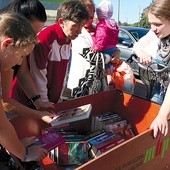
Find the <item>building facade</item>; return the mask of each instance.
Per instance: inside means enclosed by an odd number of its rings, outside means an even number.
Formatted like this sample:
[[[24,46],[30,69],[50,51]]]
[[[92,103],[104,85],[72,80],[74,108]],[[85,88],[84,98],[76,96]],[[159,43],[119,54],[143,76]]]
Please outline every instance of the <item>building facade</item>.
[[[46,10],[56,10],[59,6],[63,0],[40,0],[44,6]],[[0,0],[0,9],[2,9],[12,0]]]
[[[0,0],[0,9],[2,9],[12,0]]]

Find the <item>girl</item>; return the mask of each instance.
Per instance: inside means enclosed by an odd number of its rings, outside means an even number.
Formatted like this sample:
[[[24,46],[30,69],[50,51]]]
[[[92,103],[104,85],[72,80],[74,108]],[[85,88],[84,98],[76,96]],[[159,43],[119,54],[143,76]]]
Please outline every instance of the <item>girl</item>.
[[[0,72],[5,72],[12,69],[13,66],[22,62],[23,58],[29,54],[32,50],[37,42],[36,34],[35,33],[28,21],[24,18],[17,14],[3,13],[5,14],[0,14]],[[47,155],[47,151],[44,149],[40,147],[28,147],[26,150],[25,148],[20,142],[16,134],[14,129],[6,117],[5,114],[2,104],[2,100],[1,99],[0,106],[0,142],[3,147],[4,147],[11,153],[17,157],[24,161],[28,161],[39,160],[43,158]],[[1,78],[1,84],[8,84],[3,76]]]

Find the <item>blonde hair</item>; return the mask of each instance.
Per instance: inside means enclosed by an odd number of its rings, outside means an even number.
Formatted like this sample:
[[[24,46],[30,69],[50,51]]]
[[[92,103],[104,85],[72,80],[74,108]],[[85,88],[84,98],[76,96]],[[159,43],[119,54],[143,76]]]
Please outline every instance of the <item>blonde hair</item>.
[[[36,34],[32,27],[27,19],[23,17],[19,14],[15,13],[11,13],[7,12],[5,13],[1,13],[0,16],[0,36],[5,36],[9,37],[13,39],[13,45],[16,47],[25,47],[29,45],[34,44],[38,42]]]
[[[151,13],[156,16],[156,17],[161,19],[162,18],[163,18],[170,21],[170,0],[157,0],[152,4],[151,5],[148,9],[147,8],[146,14]]]

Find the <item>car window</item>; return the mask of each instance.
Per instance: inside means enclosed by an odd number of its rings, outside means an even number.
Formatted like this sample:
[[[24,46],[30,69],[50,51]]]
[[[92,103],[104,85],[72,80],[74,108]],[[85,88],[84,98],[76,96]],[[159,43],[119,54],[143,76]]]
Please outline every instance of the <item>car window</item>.
[[[134,36],[136,36],[134,37],[138,39],[136,40],[138,40],[146,34],[148,34],[146,33],[150,30],[148,29],[145,29],[141,30],[129,30],[130,33]]]
[[[122,43],[124,41],[131,41],[131,39],[129,35],[124,31],[123,30],[119,30],[119,34],[118,37],[119,43]]]
[[[138,39],[140,38],[138,34],[138,32],[133,32],[133,31],[130,33]]]

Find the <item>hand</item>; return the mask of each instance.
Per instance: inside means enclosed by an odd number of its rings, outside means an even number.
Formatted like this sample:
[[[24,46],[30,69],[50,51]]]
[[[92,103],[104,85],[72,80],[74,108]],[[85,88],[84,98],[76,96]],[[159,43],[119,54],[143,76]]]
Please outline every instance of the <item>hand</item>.
[[[160,131],[165,137],[167,135],[168,131],[168,121],[166,116],[158,115],[153,121],[150,126],[151,129],[153,129],[153,135],[156,139],[157,134],[158,136],[158,131]]]
[[[115,64],[119,62],[120,60],[120,56],[119,58],[120,52],[120,50],[116,50],[112,55],[110,63],[111,62],[113,64]]]
[[[34,142],[35,144],[35,141],[36,137],[34,136],[30,137],[27,137],[21,140],[21,142],[24,146],[25,148],[31,146]]]
[[[140,63],[146,64],[150,64],[152,61],[152,56],[148,55],[146,56],[140,57]]]
[[[33,103],[37,110],[50,111],[52,111],[53,110],[55,106],[54,107],[54,103],[50,102],[45,102],[40,98],[41,99],[36,99],[38,100],[34,101],[34,103]]]
[[[27,157],[25,161],[27,162],[34,161],[39,161],[43,159],[48,155],[48,151],[41,146],[32,146],[28,148],[28,153]]]
[[[49,123],[47,124],[51,123],[52,119],[52,118],[56,116],[56,113],[52,112],[52,113],[46,111],[42,111],[40,114],[41,118],[44,122]]]

